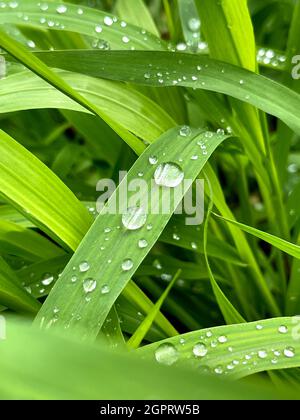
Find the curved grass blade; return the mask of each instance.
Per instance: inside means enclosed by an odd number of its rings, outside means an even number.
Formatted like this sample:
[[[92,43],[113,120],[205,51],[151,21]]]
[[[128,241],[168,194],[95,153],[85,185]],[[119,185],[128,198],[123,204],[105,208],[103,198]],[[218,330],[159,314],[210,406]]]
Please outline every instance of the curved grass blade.
[[[33,230],[27,229],[14,223],[8,222],[0,219],[0,250],[2,253],[14,255],[24,258],[25,260],[34,261],[40,260],[44,258],[53,258],[65,253],[50,241]]]
[[[0,191],[7,201],[11,202],[25,217],[31,220],[45,232],[68,248],[74,250],[92,223],[92,219],[85,208],[76,198],[70,190],[38,159],[4,132],[0,130]]]
[[[51,67],[56,67],[106,79],[123,81],[150,86],[181,86],[212,91],[225,94],[255,106],[259,109],[277,117],[298,133],[300,133],[300,119],[298,111],[300,107],[300,95],[280,84],[268,78],[232,65],[197,55],[167,52],[113,51],[109,52],[93,51],[61,51],[36,53],[37,56]],[[130,69],[125,63],[131,62]]]
[[[294,332],[298,331],[295,326],[294,318],[274,318],[253,323],[239,324],[196,331],[143,347],[138,350],[139,354],[154,359],[159,357],[168,347],[160,347],[166,344],[174,349],[171,354],[177,354],[177,361],[175,356],[173,362],[179,365],[187,365],[195,369],[218,376],[230,377],[235,379],[245,377],[260,372],[272,370],[300,367],[300,342],[295,337]],[[165,358],[167,364],[168,360],[167,354]]]
[[[300,260],[300,246],[294,244],[277,237],[268,233],[261,231],[257,229],[238,222],[236,221],[224,218],[216,214],[213,215],[220,218],[225,221],[256,237],[266,242],[280,250]]]
[[[35,322],[46,328],[51,326],[63,328],[65,327],[89,340],[95,339],[104,321],[116,300],[159,237],[162,231],[188,189],[184,182],[182,193],[172,201],[170,206],[164,214],[152,214],[150,204],[144,211],[148,213],[146,225],[139,230],[131,231],[126,229],[122,226],[121,213],[110,214],[104,209],[86,236],[47,299]],[[191,130],[190,135],[184,137],[179,134],[179,129],[171,129],[145,151],[131,169],[128,175],[108,202],[108,206],[112,206],[120,190],[125,188],[139,173],[143,173],[143,180],[147,182],[148,190],[143,192],[144,196],[149,191],[157,165],[167,162],[177,162],[181,165],[186,179],[194,180],[214,151],[228,136],[195,130]],[[93,281],[93,291],[88,296],[84,290],[84,282],[88,279]],[[156,196],[157,203],[165,202],[169,189],[162,189],[163,197]],[[81,273],[79,268],[83,261],[88,262],[90,268],[87,273]],[[53,317],[53,308],[59,308],[60,314],[54,323]],[[139,240],[146,240],[148,246],[139,248]],[[157,163],[151,165],[149,161],[152,156],[157,156]],[[199,145],[200,140],[206,148],[205,155]],[[78,280],[72,283],[71,279],[76,273]],[[190,160],[196,154],[200,155],[197,160]],[[106,293],[102,293],[104,286]],[[127,197],[133,197],[132,193]]]
[[[163,109],[141,93],[133,89],[129,89],[124,85],[113,82],[91,78],[74,73],[64,72],[59,71],[57,74],[64,79],[67,84],[101,109],[103,114],[115,121],[125,130],[132,132],[138,137],[148,142],[152,142],[162,134],[163,132],[176,125],[174,121]],[[0,113],[12,112],[29,109],[59,108],[85,112],[89,112],[77,103],[66,96],[35,75],[29,72],[21,72],[21,73],[9,76],[4,80],[0,80],[1,94]],[[139,141],[136,148],[139,153],[143,151],[145,146]]]

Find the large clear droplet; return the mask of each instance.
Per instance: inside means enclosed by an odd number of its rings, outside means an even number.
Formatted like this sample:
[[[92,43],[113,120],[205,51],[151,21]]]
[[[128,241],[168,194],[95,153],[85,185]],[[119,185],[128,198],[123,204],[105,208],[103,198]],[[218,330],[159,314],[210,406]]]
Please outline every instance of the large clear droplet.
[[[90,268],[90,266],[88,262],[87,261],[83,261],[85,262],[80,263],[79,268],[80,272],[85,273],[83,272],[87,272]]]
[[[131,259],[127,259],[123,261],[122,266],[122,270],[125,271],[130,271],[133,267],[134,265],[132,260]]]
[[[122,222],[124,227],[129,230],[137,230],[143,227],[145,224],[147,220],[147,216],[144,209],[141,207],[130,207],[122,216]]]
[[[205,357],[207,355],[208,351],[206,345],[203,343],[197,343],[193,348],[193,354],[197,357]]]
[[[48,273],[44,275],[42,281],[41,279],[41,283],[45,286],[48,286],[53,283],[54,279],[54,276],[51,274]]]
[[[171,162],[167,162],[162,164],[158,166],[155,172],[154,177],[155,181],[157,185],[172,188],[174,188],[181,184],[184,178],[184,173],[180,166],[176,164]]]
[[[174,364],[178,359],[179,358],[179,354],[176,348],[173,344],[169,343],[164,343],[157,348],[155,352],[155,357],[156,361],[162,364],[170,366]]]
[[[89,278],[90,279],[86,279],[83,283],[83,288],[85,293],[90,293],[94,291],[96,289],[97,285],[97,283],[95,279]]]

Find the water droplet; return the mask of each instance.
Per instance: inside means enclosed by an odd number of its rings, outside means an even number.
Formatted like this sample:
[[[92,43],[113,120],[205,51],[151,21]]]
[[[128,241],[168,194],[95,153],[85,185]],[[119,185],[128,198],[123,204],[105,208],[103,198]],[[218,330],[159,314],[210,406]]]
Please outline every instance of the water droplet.
[[[90,266],[88,262],[86,261],[85,261],[81,263],[80,262],[79,269],[81,273],[87,272],[90,268]]]
[[[198,248],[197,244],[194,242],[193,243],[192,241],[191,246],[193,250],[197,250]]]
[[[262,350],[258,351],[258,356],[260,359],[264,359],[267,358],[268,355],[266,350]]]
[[[193,354],[197,357],[205,357],[207,355],[208,351],[206,345],[203,343],[197,343],[193,348]]]
[[[138,244],[139,248],[143,249],[147,247],[148,245],[148,244],[147,240],[143,239],[139,240]]]
[[[63,5],[59,5],[56,9],[56,12],[60,14],[63,14],[67,12],[67,8],[66,6],[62,4]]]
[[[284,349],[283,353],[285,357],[289,358],[293,358],[295,355],[295,349],[291,347],[286,347],[288,348]]]
[[[195,32],[199,31],[201,24],[199,19],[197,18],[192,18],[188,21],[188,25],[189,29],[193,32]]]
[[[152,165],[156,165],[158,161],[157,157],[155,156],[150,156],[149,159],[149,163]]]
[[[53,283],[54,279],[54,276],[51,274],[48,273],[44,275],[41,281],[41,282],[44,286],[48,286]]]
[[[125,259],[122,264],[122,270],[125,271],[130,271],[133,267],[134,265],[132,260],[130,259]]]
[[[191,128],[188,126],[183,126],[182,128],[181,126],[179,133],[181,137],[187,137],[191,135]]]
[[[177,362],[178,358],[179,358],[179,354],[176,348],[173,344],[169,343],[164,343],[157,348],[155,352],[155,358],[158,363],[170,366]]]
[[[174,163],[168,162],[169,163],[164,163],[158,166],[155,172],[154,177],[155,181],[157,185],[172,188],[174,188],[181,184],[184,178],[184,173],[180,166]]]
[[[96,25],[95,29],[96,33],[101,33],[103,31],[102,26],[98,24],[99,25]]]
[[[79,278],[75,275],[74,274],[71,278],[71,282],[74,283],[76,283],[78,279]]]
[[[110,289],[109,285],[106,284],[102,286],[101,289],[101,294],[104,295],[105,295],[110,293]]]
[[[95,279],[89,278],[90,279],[86,279],[83,283],[83,288],[85,293],[90,293],[94,291],[96,289],[97,285],[97,283]]]
[[[215,373],[219,375],[223,374],[223,368],[220,366],[219,366],[215,368],[214,371]]]
[[[226,336],[221,336],[218,338],[218,342],[222,344],[227,343],[228,340]]]
[[[129,44],[130,40],[127,36],[123,36],[122,39],[123,42],[127,44],[128,42]]]
[[[177,241],[180,241],[181,238],[180,237],[178,234],[174,233],[173,235],[173,239]]]
[[[283,325],[278,328],[278,332],[282,334],[286,334],[288,332],[288,328],[285,326]]]
[[[143,208],[141,207],[130,207],[122,216],[122,223],[125,228],[129,230],[137,230],[143,227],[145,224],[147,220],[147,216]]]
[[[104,24],[107,26],[112,26],[113,22],[113,19],[109,16],[105,16],[104,20]]]
[[[257,324],[256,329],[260,331],[261,330],[263,330],[263,326],[262,325],[258,325]]]

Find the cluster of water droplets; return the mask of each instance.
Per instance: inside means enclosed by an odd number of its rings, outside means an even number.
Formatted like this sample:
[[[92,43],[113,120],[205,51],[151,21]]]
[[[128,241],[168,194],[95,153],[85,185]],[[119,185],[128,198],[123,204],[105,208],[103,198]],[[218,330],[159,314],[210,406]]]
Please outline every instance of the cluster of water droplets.
[[[281,359],[293,359],[297,353],[293,347],[284,345],[279,348],[266,349],[262,348],[254,351],[244,352],[239,351],[230,346],[230,339],[225,335],[221,335],[215,336],[212,331],[208,331],[200,337],[200,341],[192,345],[192,350],[187,350],[188,344],[188,339],[180,338],[178,344],[166,342],[158,346],[154,352],[154,356],[157,362],[169,366],[174,364],[182,359],[189,359],[200,362],[200,367],[204,368],[208,373],[212,373],[218,375],[226,375],[233,371],[238,367],[242,368],[255,369],[259,368],[259,363],[268,361],[271,365],[275,365],[279,363]],[[231,356],[223,366],[219,364],[214,366],[210,360],[214,358],[214,351],[219,345]],[[277,328],[277,333],[281,335],[285,335],[289,333],[289,329],[286,325],[282,325]],[[259,324],[255,327],[258,333],[265,328]],[[192,352],[187,356],[187,351]]]
[[[287,59],[284,55],[273,50],[272,49],[260,48],[257,53],[257,60],[259,64],[262,64],[276,68],[284,68]]]

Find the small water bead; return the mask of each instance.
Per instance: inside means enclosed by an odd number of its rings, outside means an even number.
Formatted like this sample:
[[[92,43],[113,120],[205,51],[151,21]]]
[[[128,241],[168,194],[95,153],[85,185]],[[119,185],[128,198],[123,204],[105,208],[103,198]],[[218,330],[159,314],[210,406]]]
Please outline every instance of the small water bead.
[[[288,348],[284,349],[283,353],[286,358],[293,358],[295,355],[295,349],[291,347],[286,347]]]
[[[85,293],[91,293],[96,289],[97,285],[97,283],[95,279],[89,278],[90,279],[86,279],[83,283],[83,288]]]
[[[122,39],[123,43],[127,44],[128,42],[129,44],[130,40],[127,36],[123,36]]]
[[[206,333],[206,337],[208,338],[211,338],[213,335],[211,331],[209,331]]]
[[[257,325],[256,328],[256,330],[260,331],[263,330],[263,326],[261,325]]]
[[[203,343],[197,343],[193,348],[193,354],[197,357],[205,357],[207,355],[208,351],[208,350],[205,344]]]
[[[279,333],[284,334],[288,333],[288,329],[287,326],[282,325],[282,326],[279,327],[278,330]]]
[[[96,40],[92,43],[93,48],[106,51],[110,50],[110,45],[108,41],[102,39]]]
[[[258,356],[260,359],[264,359],[267,358],[268,355],[266,350],[262,350],[258,351]]]
[[[82,8],[78,8],[77,10],[77,14],[79,15],[83,15],[84,12]]]
[[[67,8],[66,6],[62,4],[63,5],[59,5],[56,9],[56,12],[60,14],[63,14],[67,12]]]
[[[88,262],[86,261],[85,261],[81,263],[80,262],[79,269],[81,273],[87,272],[90,268],[90,266]]]
[[[196,161],[200,158],[199,157],[198,155],[193,155],[191,158],[191,160]]]
[[[158,158],[155,156],[150,156],[149,159],[149,163],[152,165],[156,165],[158,162]]]
[[[113,19],[109,16],[105,16],[104,20],[104,24],[107,26],[112,26],[113,22]]]
[[[74,283],[76,283],[78,279],[79,278],[75,275],[74,274],[71,278],[71,282]]]
[[[147,231],[151,231],[153,229],[153,225],[152,224],[148,224],[147,227]]]
[[[191,246],[193,250],[197,250],[198,249],[198,245],[194,242],[193,243],[192,241]]]
[[[215,368],[214,371],[217,375],[222,375],[223,373],[223,367],[221,366],[219,366]]]
[[[241,86],[242,85],[244,84],[244,80],[241,79],[239,82]]]
[[[101,289],[101,294],[104,295],[105,295],[110,293],[110,289],[109,285],[106,284],[102,286]]]
[[[155,352],[155,358],[158,363],[165,365],[170,366],[177,362],[179,357],[179,353],[174,345],[170,343],[164,343],[157,348]]]
[[[188,21],[188,25],[189,29],[193,32],[195,32],[199,31],[201,24],[200,20],[197,18],[192,18]]]
[[[125,259],[122,264],[122,270],[126,272],[131,270],[132,269],[134,265],[132,260],[130,259]]]
[[[157,260],[154,260],[152,265],[158,270],[162,270],[162,265],[159,260],[155,259]]]
[[[169,162],[162,164],[158,166],[155,172],[154,177],[155,181],[157,185],[165,187],[174,188],[180,185],[182,182],[184,178],[184,173],[180,166],[175,163]]]
[[[51,274],[48,273],[44,275],[41,281],[42,285],[47,286],[51,285],[52,284],[54,280],[54,276]]]
[[[188,126],[184,126],[180,128],[179,135],[182,137],[187,137],[191,135],[191,128]]]
[[[143,239],[141,239],[140,241],[139,239],[138,246],[139,248],[143,249],[147,247],[148,245],[148,244],[147,240]]]
[[[47,11],[49,6],[48,5],[47,3],[44,3],[40,4],[40,10],[43,11]]]
[[[101,25],[96,25],[95,29],[96,33],[101,33],[103,30]]]
[[[126,212],[122,215],[122,223],[125,228],[129,230],[137,230],[142,228],[145,224],[147,220],[147,216],[143,208],[141,207],[130,207],[132,208],[128,208]]]
[[[111,229],[107,227],[107,228],[104,229],[104,233],[110,233],[111,231]]]
[[[227,342],[228,340],[226,336],[221,336],[218,338],[218,342],[222,344],[228,343]]]
[[[149,73],[145,73],[144,76],[145,79],[148,80],[151,78],[151,74]]]
[[[180,241],[181,238],[180,237],[178,234],[174,233],[173,235],[173,239],[177,241]]]
[[[164,281],[168,281],[168,282],[172,280],[172,275],[165,273],[161,275],[161,279]]]
[[[31,40],[28,40],[27,42],[27,46],[30,48],[35,48],[36,46],[35,42]]]

